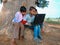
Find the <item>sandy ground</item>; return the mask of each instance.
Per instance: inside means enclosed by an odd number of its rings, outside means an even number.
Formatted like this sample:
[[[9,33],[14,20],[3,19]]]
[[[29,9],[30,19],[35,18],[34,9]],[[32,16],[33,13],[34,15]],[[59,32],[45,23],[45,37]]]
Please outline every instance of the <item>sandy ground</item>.
[[[46,31],[43,33],[42,32],[43,41],[42,39],[41,43],[37,43],[33,41],[33,35],[32,34],[34,33],[31,33],[32,31],[28,29],[24,32],[26,32],[25,35],[25,40],[21,41],[22,40],[16,40],[17,44],[18,45],[60,45],[60,25],[58,25],[48,24],[45,28],[44,30]],[[10,39],[8,39],[8,37],[4,34],[0,34],[0,45],[10,45]]]

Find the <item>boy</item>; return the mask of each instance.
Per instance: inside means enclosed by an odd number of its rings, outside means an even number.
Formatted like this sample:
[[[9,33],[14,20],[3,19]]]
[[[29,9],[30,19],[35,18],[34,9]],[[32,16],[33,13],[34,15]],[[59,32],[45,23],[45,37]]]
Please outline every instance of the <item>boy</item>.
[[[34,22],[35,18],[35,16],[37,13],[37,9],[32,6],[31,6],[29,10],[30,11],[29,14],[26,15],[24,19],[25,20],[28,22],[25,24],[25,27],[29,27],[27,28],[33,29],[34,33],[34,40],[37,41],[39,36],[40,39],[39,35],[40,33],[40,25],[36,25]],[[37,30],[37,28],[38,28],[38,29]],[[38,32],[38,33],[37,34],[37,32]]]
[[[35,16],[37,13],[37,9],[32,6],[31,6],[29,10],[30,11],[29,14],[28,13],[24,19],[25,20],[28,22],[25,24],[25,27],[28,26],[26,27],[30,27],[29,28],[34,30],[34,40],[36,41],[40,41],[41,37],[41,33],[40,35],[41,31],[41,26],[39,26],[43,24],[38,23],[38,20],[36,25],[34,21],[36,16]]]
[[[33,29],[34,28],[32,24],[33,20],[34,22],[35,14],[37,14],[37,11],[32,5],[29,10],[29,14],[26,15],[24,19],[25,21],[26,19],[27,24],[26,22],[25,27],[30,27],[28,28]]]
[[[18,11],[15,15],[14,19],[12,21],[14,25],[13,36],[11,41],[11,45],[16,45],[16,39],[18,39],[19,31],[20,26],[21,28],[21,37],[25,36],[23,35],[24,31],[24,27],[22,23],[22,21],[25,14],[26,16],[26,8],[23,6],[21,6],[20,11]]]

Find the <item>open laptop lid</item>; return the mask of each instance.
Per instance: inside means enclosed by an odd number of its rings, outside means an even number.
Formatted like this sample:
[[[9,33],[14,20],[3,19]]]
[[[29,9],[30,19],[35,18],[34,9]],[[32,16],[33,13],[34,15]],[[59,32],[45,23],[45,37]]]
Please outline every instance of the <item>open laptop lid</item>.
[[[44,22],[45,14],[36,14],[34,21],[34,23],[35,23],[39,24],[40,22],[40,24]]]

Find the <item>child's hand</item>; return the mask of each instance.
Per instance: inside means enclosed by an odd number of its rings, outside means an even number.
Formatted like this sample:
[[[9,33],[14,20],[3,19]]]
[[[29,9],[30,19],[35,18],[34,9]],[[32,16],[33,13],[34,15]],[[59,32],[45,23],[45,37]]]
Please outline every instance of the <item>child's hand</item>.
[[[31,26],[31,24],[29,23],[24,24],[27,25]]]
[[[20,21],[24,24],[26,24],[27,21],[24,20]]]
[[[29,25],[30,26],[31,26],[30,22]]]

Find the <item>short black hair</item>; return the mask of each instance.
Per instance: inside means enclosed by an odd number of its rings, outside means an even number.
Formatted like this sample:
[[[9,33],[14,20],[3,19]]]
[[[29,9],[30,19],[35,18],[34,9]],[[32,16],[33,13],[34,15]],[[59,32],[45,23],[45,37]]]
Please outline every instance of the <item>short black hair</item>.
[[[29,10],[30,11],[34,9],[35,9],[36,12],[37,10],[35,7],[31,6]]]
[[[20,12],[26,12],[26,7],[22,6],[20,8]]]

